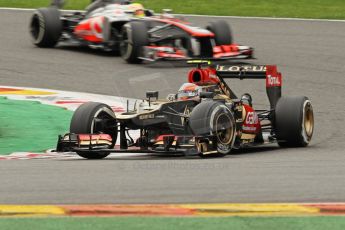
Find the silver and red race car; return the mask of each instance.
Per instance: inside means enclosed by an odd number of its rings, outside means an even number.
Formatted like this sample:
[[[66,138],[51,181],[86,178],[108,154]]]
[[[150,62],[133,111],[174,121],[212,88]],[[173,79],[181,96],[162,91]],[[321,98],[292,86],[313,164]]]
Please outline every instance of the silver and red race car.
[[[137,101],[132,108],[127,108],[126,112],[116,113],[107,105],[95,102],[89,102],[82,105],[76,110],[72,118],[69,133],[59,137],[57,148],[58,152],[74,151],[81,156],[88,159],[100,159],[117,152],[141,152],[157,154],[173,155],[180,154],[188,156],[198,155],[202,157],[227,155],[234,149],[246,148],[276,142],[283,147],[305,147],[310,143],[314,128],[314,119],[313,110],[310,100],[304,96],[281,96],[282,78],[276,66],[238,65],[227,66],[223,65],[204,67],[205,61],[191,61],[197,64],[197,68],[191,70],[188,75],[188,82],[175,94],[169,95],[167,99],[158,99],[158,92],[147,92],[146,99]],[[266,83],[266,89],[270,105],[269,109],[253,109],[251,94],[244,94],[239,99],[226,83],[224,79],[264,79]],[[137,138],[132,138],[129,131],[137,130],[139,134]]]
[[[175,17],[166,10],[161,15],[155,15],[152,10],[147,10],[140,4],[122,0],[98,0],[87,8],[86,12],[64,13],[57,8],[61,5],[59,0],[54,0],[52,6],[45,8],[41,8],[35,11],[31,19],[30,26],[30,30],[34,45],[41,47],[53,47],[60,42],[68,42],[74,44],[87,46],[120,53],[124,60],[130,63],[140,63],[144,60],[150,61],[165,60],[185,60],[198,58],[217,59],[228,59],[249,58],[253,58],[253,48],[246,46],[239,45],[233,42],[233,38],[229,25],[224,21],[220,21],[210,22],[206,28],[197,27],[186,21]]]

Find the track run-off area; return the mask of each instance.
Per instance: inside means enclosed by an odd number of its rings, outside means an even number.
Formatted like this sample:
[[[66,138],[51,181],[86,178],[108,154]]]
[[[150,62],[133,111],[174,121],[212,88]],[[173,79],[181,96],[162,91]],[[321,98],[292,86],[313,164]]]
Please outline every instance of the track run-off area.
[[[259,19],[221,18],[228,21],[232,28],[236,42],[255,47],[257,60],[248,61],[248,63],[266,64],[276,64],[283,75],[283,95],[306,95],[311,99],[314,109],[316,126],[313,140],[309,148],[281,149],[274,145],[236,153],[220,159],[192,159],[168,157],[138,157],[112,158],[96,161],[75,158],[69,159],[61,158],[20,161],[0,161],[0,204],[110,204],[133,203],[137,204],[178,203],[227,203],[300,202],[304,203],[341,202],[345,201],[345,152],[344,148],[345,128],[345,75],[345,47],[343,43],[345,37],[344,22],[289,20],[271,20]],[[54,49],[38,49],[31,44],[28,28],[31,11],[18,11],[0,10],[0,28],[2,32],[0,36],[0,85],[7,86],[29,87],[107,95],[134,98],[143,98],[148,90],[159,90],[161,98],[176,91],[186,80],[189,67],[180,63],[161,63],[138,65],[128,65],[120,58],[98,51],[62,45]],[[231,80],[231,86],[237,94],[248,92],[252,94],[255,108],[266,108],[268,104],[264,81],[249,81]],[[204,26],[210,21],[218,19],[207,17],[189,17],[190,21]]]

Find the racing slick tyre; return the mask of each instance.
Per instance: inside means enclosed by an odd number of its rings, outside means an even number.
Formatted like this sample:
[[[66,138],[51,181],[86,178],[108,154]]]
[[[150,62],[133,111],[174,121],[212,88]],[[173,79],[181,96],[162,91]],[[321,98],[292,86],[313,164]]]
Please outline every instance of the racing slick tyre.
[[[145,23],[138,21],[133,21],[124,25],[122,29],[122,38],[120,44],[120,51],[122,58],[128,62],[128,63],[135,64],[141,63],[144,60],[140,59],[140,58],[143,47],[144,46],[148,45],[148,36],[147,27]]]
[[[30,30],[33,41],[34,44],[39,47],[46,48],[54,47],[58,42],[61,36],[62,32],[62,23],[60,17],[60,11],[55,7],[51,7],[47,8],[41,8],[35,11],[31,19],[30,26]]]
[[[314,128],[314,120],[313,109],[310,101],[307,97],[301,96],[293,96],[291,97],[284,97],[280,98],[276,106],[275,111],[275,130],[276,136],[279,146],[284,147],[303,147],[307,146],[310,142],[313,134]]]
[[[215,34],[215,39],[214,37],[217,46],[223,45],[227,45],[232,44],[233,40],[232,33],[230,27],[226,21],[222,20],[218,21],[212,22],[207,26],[207,30],[208,30]]]
[[[93,102],[89,102],[82,105],[74,112],[70,125],[70,133],[79,134],[100,134],[98,133],[109,134],[112,138],[112,144],[109,148],[114,148],[117,138],[118,131],[117,128],[117,123],[114,112],[112,110],[109,106],[101,103]],[[104,158],[110,154],[106,152],[82,152],[77,152],[78,155],[84,158],[91,159],[100,159]]]
[[[217,153],[212,153],[208,148],[209,144],[201,139],[200,142],[196,140],[196,145],[198,149],[199,155],[202,157],[222,157],[230,153],[234,143],[235,137],[236,128],[235,121],[233,114],[227,106],[222,103],[210,100],[201,103],[194,108],[190,116],[189,121],[189,126],[195,136],[202,137],[208,137],[212,136],[212,144],[217,151]]]

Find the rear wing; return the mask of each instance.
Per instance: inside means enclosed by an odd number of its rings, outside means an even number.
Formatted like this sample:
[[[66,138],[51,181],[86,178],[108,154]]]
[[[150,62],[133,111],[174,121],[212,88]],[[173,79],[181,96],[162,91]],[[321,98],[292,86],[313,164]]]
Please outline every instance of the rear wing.
[[[268,77],[267,85],[268,87],[277,86],[281,86],[281,75],[282,74],[277,71],[277,67],[274,65],[241,65],[231,66],[217,65],[216,70],[218,77],[225,78],[235,78],[243,80],[244,79],[267,79]]]
[[[217,65],[216,69],[216,73],[219,78],[224,79],[230,78],[235,79],[266,79],[266,89],[267,93],[272,109],[274,109],[277,102],[281,96],[282,78],[281,73],[277,71],[277,66],[273,65],[233,65],[229,66],[221,65]]]

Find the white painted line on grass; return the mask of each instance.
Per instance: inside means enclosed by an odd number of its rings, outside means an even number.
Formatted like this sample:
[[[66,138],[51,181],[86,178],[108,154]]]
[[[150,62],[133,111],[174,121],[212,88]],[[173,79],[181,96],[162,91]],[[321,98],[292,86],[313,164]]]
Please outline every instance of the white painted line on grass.
[[[277,18],[271,17],[264,17],[244,16],[227,16],[207,15],[187,14],[173,14],[177,16],[196,17],[205,17],[224,18],[242,19],[257,20],[276,20],[295,21],[307,21],[326,22],[345,22],[345,20],[331,19],[319,19],[299,18],[283,18],[275,17]],[[36,9],[22,8],[14,8],[0,7],[0,10],[4,10],[23,11],[33,11]],[[79,11],[83,12],[85,11],[79,10],[63,10],[63,12],[72,12]]]
[[[177,16],[197,17],[205,17],[224,18],[242,19],[246,19],[265,20],[281,20],[300,21],[311,21],[330,22],[345,22],[345,20],[329,19],[318,19],[300,18],[283,18],[275,17],[263,17],[245,16],[225,16],[209,15],[205,15],[187,14],[174,14]]]

